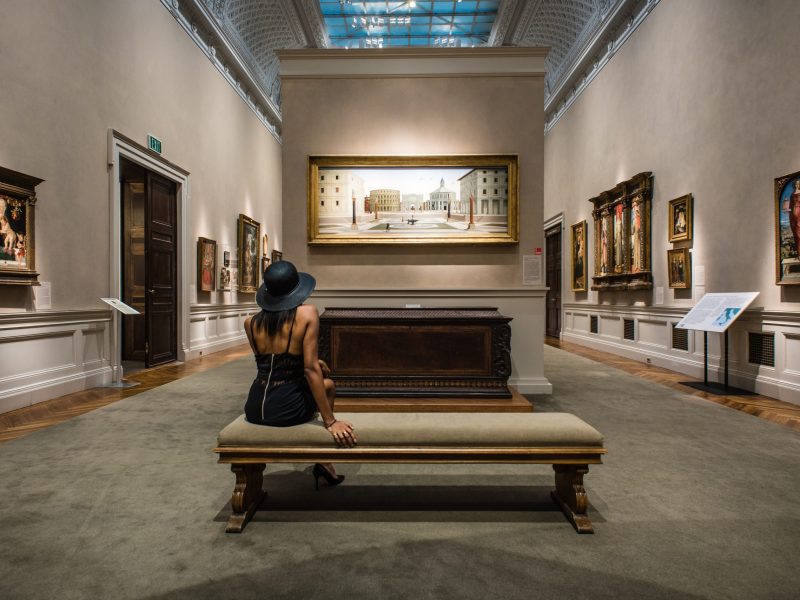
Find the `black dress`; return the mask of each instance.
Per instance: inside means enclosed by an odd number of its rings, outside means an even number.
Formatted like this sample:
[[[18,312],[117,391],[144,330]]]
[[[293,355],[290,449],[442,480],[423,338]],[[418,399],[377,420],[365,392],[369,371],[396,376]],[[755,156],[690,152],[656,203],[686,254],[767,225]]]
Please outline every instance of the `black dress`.
[[[251,333],[258,373],[250,388],[247,400],[244,408],[246,419],[250,423],[280,427],[296,425],[307,422],[314,417],[317,407],[305,377],[303,355],[296,355],[289,352],[294,323],[293,318],[285,353],[263,354],[258,353],[251,318]]]

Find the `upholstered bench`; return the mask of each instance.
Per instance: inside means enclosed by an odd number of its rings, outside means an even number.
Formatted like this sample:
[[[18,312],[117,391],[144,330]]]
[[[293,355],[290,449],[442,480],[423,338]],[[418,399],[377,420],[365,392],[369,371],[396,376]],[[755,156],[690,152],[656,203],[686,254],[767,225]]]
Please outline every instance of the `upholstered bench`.
[[[359,444],[353,448],[337,448],[319,420],[286,429],[249,424],[242,415],[224,428],[218,437],[219,462],[229,464],[237,479],[231,501],[232,511],[226,532],[241,532],[264,498],[263,472],[267,463],[498,463],[551,463],[555,471],[555,488],[551,496],[579,533],[593,533],[592,525],[587,515],[588,501],[582,482],[590,464],[599,464],[604,453],[603,435],[575,415],[564,413],[351,413],[337,413],[337,418],[353,422]]]

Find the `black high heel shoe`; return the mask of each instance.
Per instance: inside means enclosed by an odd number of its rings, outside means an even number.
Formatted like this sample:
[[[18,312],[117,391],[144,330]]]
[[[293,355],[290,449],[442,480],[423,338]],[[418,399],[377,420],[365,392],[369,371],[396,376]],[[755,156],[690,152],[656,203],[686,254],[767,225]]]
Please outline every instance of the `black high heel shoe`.
[[[318,482],[320,477],[324,478],[329,486],[335,486],[341,484],[344,480],[346,476],[342,475],[334,476],[324,467],[320,463],[315,463],[312,473],[315,478],[315,489],[319,491],[319,484]]]

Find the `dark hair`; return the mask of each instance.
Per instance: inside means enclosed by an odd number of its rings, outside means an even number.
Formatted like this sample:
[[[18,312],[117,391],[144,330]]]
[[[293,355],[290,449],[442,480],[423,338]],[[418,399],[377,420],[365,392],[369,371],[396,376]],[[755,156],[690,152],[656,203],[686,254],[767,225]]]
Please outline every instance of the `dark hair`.
[[[261,330],[267,328],[267,335],[270,337],[274,336],[288,322],[294,319],[297,307],[282,311],[270,312],[263,310],[253,316],[253,327]]]

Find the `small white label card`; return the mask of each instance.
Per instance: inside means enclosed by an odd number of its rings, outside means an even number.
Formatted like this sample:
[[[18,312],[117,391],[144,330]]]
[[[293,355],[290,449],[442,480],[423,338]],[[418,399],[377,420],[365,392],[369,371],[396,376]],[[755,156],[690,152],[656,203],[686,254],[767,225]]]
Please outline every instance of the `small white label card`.
[[[542,255],[523,255],[523,285],[542,285]]]
[[[664,288],[662,287],[656,287],[655,300],[655,304],[658,305],[663,305],[664,303]]]
[[[36,310],[50,310],[52,305],[51,296],[51,282],[41,282],[39,286],[34,288],[34,301]]]
[[[132,307],[115,298],[99,298],[104,302],[108,304],[120,312],[124,314],[133,315],[137,315],[141,313]]]

